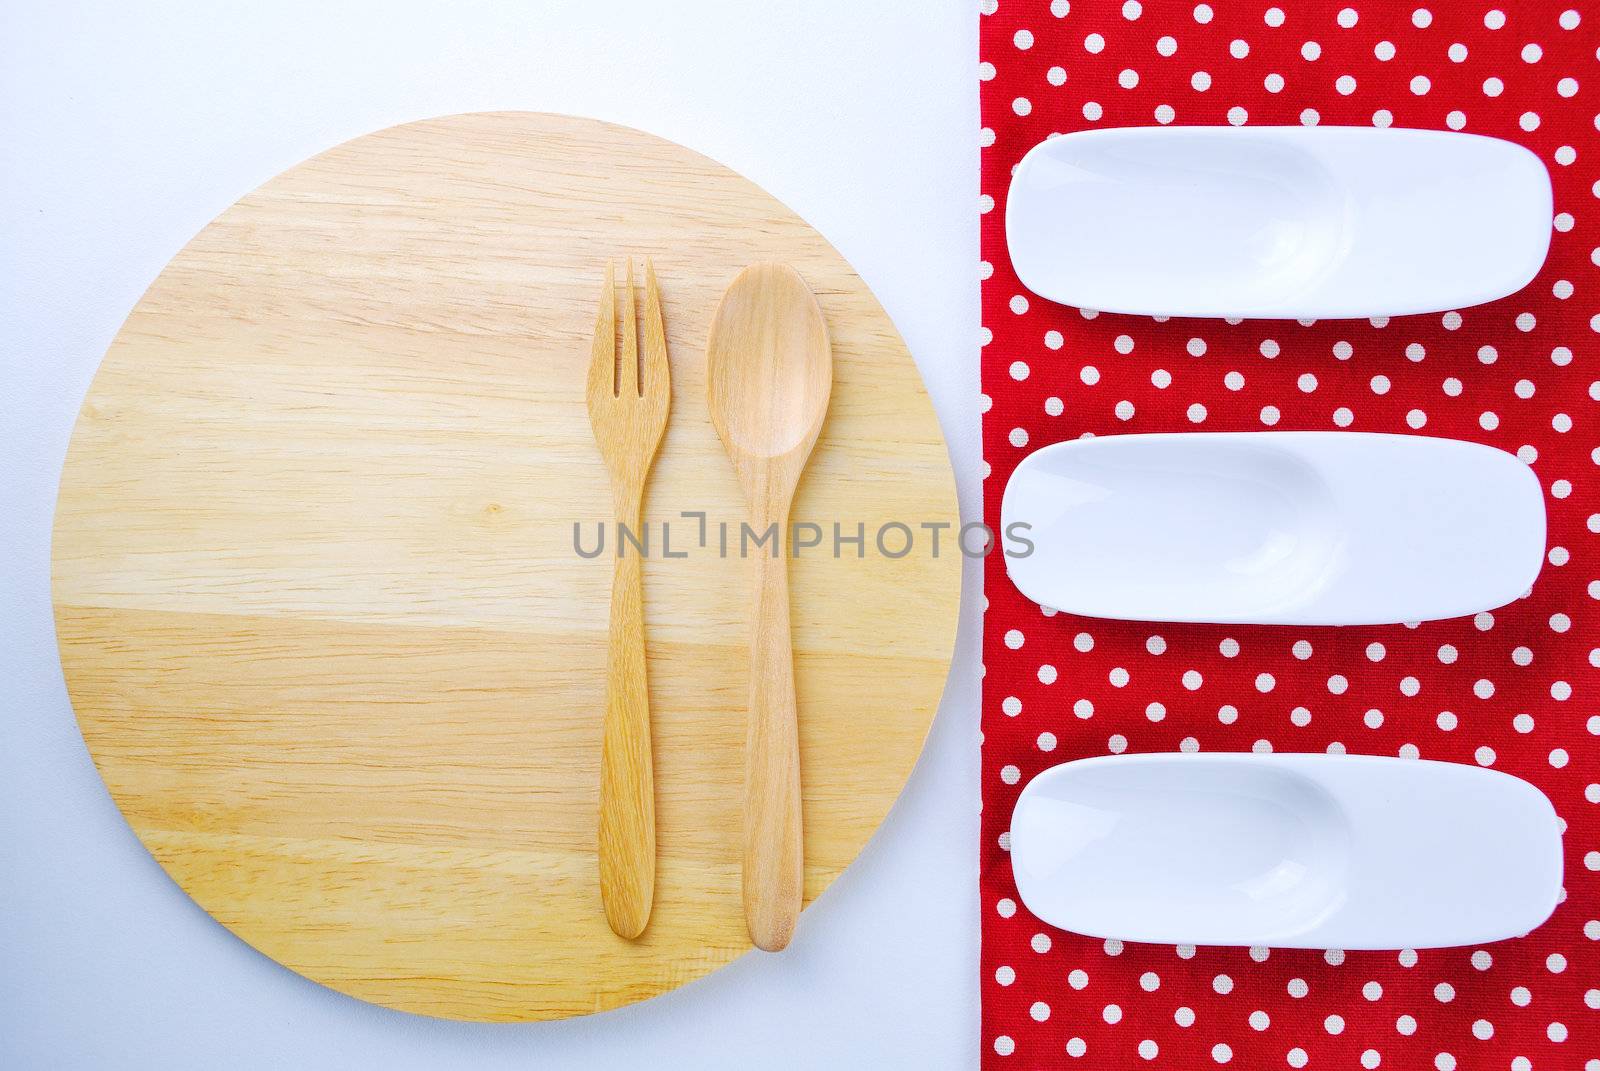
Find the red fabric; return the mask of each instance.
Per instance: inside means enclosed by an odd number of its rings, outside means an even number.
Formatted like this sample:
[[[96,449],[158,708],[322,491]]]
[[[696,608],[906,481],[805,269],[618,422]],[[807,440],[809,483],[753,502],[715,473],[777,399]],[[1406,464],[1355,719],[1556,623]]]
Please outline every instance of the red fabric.
[[[996,527],[1001,494],[1014,465],[1033,449],[1074,436],[1182,430],[1336,429],[1421,433],[1480,441],[1522,455],[1547,489],[1549,558],[1530,596],[1488,614],[1409,627],[1298,628],[1125,623],[1045,614],[1011,587],[998,554],[987,561],[981,841],[983,1056],[985,1067],[1339,1068],[1600,1070],[1600,613],[1600,452],[1596,452],[1600,385],[1600,138],[1600,9],[1580,2],[1386,4],[1321,0],[1201,4],[1163,0],[984,0],[981,37],[984,444],[986,521]],[[1267,747],[1287,753],[1332,750],[1482,763],[1537,783],[1565,820],[1566,903],[1527,939],[1415,953],[1220,949],[1103,943],[1047,927],[1018,904],[1003,835],[1019,788],[1052,764],[1111,751],[1243,751]],[[1025,151],[1051,133],[1161,120],[1180,124],[1330,124],[1463,129],[1522,142],[1548,163],[1557,213],[1549,260],[1533,284],[1508,299],[1443,315],[1323,322],[1168,320],[1078,311],[1026,293],[1008,265],[1003,222],[1009,172]]]

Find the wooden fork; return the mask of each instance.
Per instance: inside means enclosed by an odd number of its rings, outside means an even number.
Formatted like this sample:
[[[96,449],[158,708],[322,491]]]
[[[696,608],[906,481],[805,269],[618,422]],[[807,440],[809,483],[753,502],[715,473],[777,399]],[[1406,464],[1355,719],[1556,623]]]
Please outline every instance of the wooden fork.
[[[597,315],[587,387],[587,401],[593,431],[611,480],[617,551],[611,593],[606,698],[601,764],[598,852],[602,901],[610,927],[624,938],[636,938],[646,927],[652,907],[656,857],[652,752],[643,625],[641,552],[624,544],[622,526],[640,536],[644,485],[664,432],[670,404],[669,370],[658,287],[651,263],[646,259],[641,359],[637,326],[632,258],[627,265],[619,355],[616,344],[616,289],[612,264],[608,261]]]

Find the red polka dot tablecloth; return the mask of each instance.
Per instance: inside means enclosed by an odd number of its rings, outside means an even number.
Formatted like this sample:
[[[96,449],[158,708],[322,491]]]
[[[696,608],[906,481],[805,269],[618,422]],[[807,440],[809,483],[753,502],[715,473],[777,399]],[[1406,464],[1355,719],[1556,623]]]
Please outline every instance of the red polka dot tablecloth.
[[[1214,626],[1117,622],[1044,612],[1010,585],[998,554],[987,561],[981,843],[983,1058],[985,1067],[1332,1069],[1600,1071],[1600,375],[1600,7],[1585,3],[1414,2],[1090,0],[981,0],[983,388],[987,523],[997,527],[1001,494],[1012,469],[1031,449],[1087,434],[1281,429],[1413,432],[1479,441],[1517,454],[1546,489],[1548,558],[1530,595],[1488,614],[1418,625],[1344,628]],[[1565,823],[1565,898],[1550,921],[1525,938],[1476,947],[1378,952],[1172,947],[1091,940],[1037,921],[1018,901],[1004,837],[1018,792],[1037,772],[1070,759],[1117,752],[1271,750],[1421,757],[1487,766],[1531,780],[1548,794]],[[1328,124],[1464,130],[1519,141],[1545,160],[1555,185],[1552,243],[1547,265],[1525,291],[1493,303],[1435,315],[1317,322],[1154,319],[1066,308],[1026,292],[1009,268],[1002,218],[1010,170],[1029,148],[1056,131],[1154,124]]]

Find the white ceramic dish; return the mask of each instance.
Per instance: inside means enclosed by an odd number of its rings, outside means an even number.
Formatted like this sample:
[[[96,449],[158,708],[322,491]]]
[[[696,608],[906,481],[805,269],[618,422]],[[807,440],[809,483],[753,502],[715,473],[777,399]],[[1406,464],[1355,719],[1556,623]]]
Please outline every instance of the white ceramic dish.
[[[1561,896],[1562,864],[1561,825],[1548,799],[1532,784],[1506,774],[1467,765],[1369,756],[1217,754],[1154,754],[1098,757],[1059,765],[1040,773],[1024,788],[1013,813],[1009,847],[1019,895],[1029,911],[1048,924],[1090,936],[1159,943],[1358,949],[1426,948],[1486,942],[1523,935],[1547,919]]]
[[[1506,452],[1461,440],[1332,431],[1129,435],[1087,438],[1046,446],[1022,460],[1008,481],[1000,512],[1007,547],[1022,549],[1013,532],[1033,543],[1031,554],[1006,557],[1007,573],[1022,593],[1040,605],[1085,616],[1158,621],[1318,624],[1362,624],[1428,620],[1469,614],[1503,605],[1527,591],[1544,563],[1545,517],[1542,489],[1528,466]]]
[[[1052,138],[1034,147],[1015,168],[1006,205],[1006,237],[1013,266],[1024,287],[1056,302],[1113,312],[1210,317],[1322,318],[1386,316],[1457,309],[1506,296],[1531,282],[1545,259],[1553,223],[1549,172],[1535,154],[1511,142],[1456,132],[1344,127],[1140,127],[1087,131]]]

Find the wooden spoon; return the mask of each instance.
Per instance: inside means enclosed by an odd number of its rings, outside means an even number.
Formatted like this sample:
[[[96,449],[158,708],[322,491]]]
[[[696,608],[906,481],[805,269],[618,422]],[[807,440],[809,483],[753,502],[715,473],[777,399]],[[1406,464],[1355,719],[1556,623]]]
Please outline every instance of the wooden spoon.
[[[800,276],[785,263],[759,263],[744,270],[726,290],[711,327],[706,353],[710,417],[728,452],[749,504],[749,522],[758,538],[775,525],[777,538],[755,551],[755,596],[752,620],[749,706],[745,764],[743,898],[749,934],[757,947],[774,952],[789,944],[800,912],[803,887],[803,852],[797,715],[790,630],[786,552],[789,508],[798,482],[827,411],[832,379],[831,349],[820,307]]]

